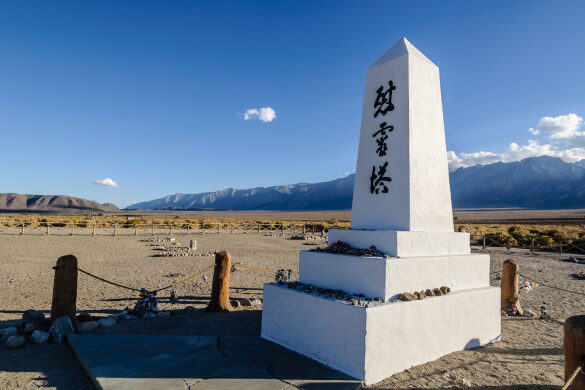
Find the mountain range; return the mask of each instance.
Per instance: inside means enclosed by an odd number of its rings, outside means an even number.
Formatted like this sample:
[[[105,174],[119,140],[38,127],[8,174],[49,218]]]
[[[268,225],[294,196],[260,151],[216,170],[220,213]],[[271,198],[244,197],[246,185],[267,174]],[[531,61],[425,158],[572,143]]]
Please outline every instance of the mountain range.
[[[118,207],[109,203],[105,204],[101,204],[94,201],[62,195],[24,195],[13,193],[4,193],[0,195],[0,211],[7,212],[61,212],[65,213],[74,211],[77,212],[91,211],[98,212],[113,212],[120,211]]]
[[[543,209],[585,208],[585,160],[573,163],[567,163],[558,158],[543,156],[528,158],[518,162],[498,163],[461,168],[450,173],[453,208],[500,208],[513,207]],[[227,188],[219,191],[194,194],[183,194],[179,193],[162,198],[130,205],[126,210],[281,210],[285,211],[300,210],[338,210],[351,208],[353,188],[355,175],[351,174],[343,178],[325,182],[311,184],[307,183],[246,189]],[[120,211],[114,204],[103,204],[84,199],[58,195],[22,195],[10,193],[0,195],[0,212],[80,212],[85,211],[114,212]]]
[[[482,208],[505,207],[542,208],[585,208],[585,160],[574,163],[567,163],[558,158],[543,156],[524,159],[518,162],[499,163],[460,168],[450,174],[450,180],[454,208]],[[351,208],[353,187],[355,175],[351,174],[344,178],[326,182],[312,184],[302,183],[291,185],[245,189],[228,188],[219,191],[196,194],[176,194],[153,200],[132,205],[127,209],[164,210],[330,210]]]

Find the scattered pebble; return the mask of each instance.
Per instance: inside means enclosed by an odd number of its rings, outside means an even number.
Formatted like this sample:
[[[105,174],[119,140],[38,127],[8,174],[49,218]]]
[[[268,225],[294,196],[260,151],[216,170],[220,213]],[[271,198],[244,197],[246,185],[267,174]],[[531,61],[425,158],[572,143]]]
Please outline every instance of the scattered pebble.
[[[53,340],[57,343],[62,343],[68,334],[74,334],[74,328],[71,320],[68,316],[64,315],[56,319],[50,327],[49,332]]]
[[[377,257],[389,258],[389,256],[381,252],[373,245],[366,249],[359,249],[351,247],[350,245],[344,242],[340,241],[336,241],[336,242],[324,248],[315,248],[310,250],[312,251],[325,252],[330,253],[350,255],[354,256]]]
[[[117,325],[116,318],[112,316],[113,317],[108,317],[101,319],[98,321],[97,322],[100,327],[109,327]]]
[[[233,300],[231,300],[230,303],[232,307],[232,308],[236,309],[240,307],[241,307],[240,301],[235,299]]]
[[[35,324],[29,322],[27,323],[26,323],[23,329],[23,334],[28,335],[32,333],[38,328],[35,325]]]
[[[9,349],[14,349],[22,347],[26,342],[25,336],[15,335],[14,336],[10,336],[5,343],[5,347]]]
[[[98,322],[96,321],[90,321],[86,322],[82,322],[78,323],[77,327],[77,331],[83,333],[94,331],[98,326]]]
[[[46,343],[49,339],[50,335],[48,332],[46,332],[39,330],[35,330],[30,337],[30,339],[33,343],[40,344]]]
[[[252,306],[252,303],[250,299],[246,298],[240,298],[239,300],[242,306]]]

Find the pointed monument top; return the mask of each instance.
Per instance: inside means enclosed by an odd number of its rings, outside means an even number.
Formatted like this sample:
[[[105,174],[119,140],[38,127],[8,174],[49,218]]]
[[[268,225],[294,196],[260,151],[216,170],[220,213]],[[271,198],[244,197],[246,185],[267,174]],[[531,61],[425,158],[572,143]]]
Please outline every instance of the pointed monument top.
[[[393,46],[374,63],[370,68],[375,67],[398,58],[409,55],[413,55],[418,56],[426,60],[434,65],[435,64],[431,61],[421,52],[415,47],[404,37],[403,37],[398,40],[398,42]]]

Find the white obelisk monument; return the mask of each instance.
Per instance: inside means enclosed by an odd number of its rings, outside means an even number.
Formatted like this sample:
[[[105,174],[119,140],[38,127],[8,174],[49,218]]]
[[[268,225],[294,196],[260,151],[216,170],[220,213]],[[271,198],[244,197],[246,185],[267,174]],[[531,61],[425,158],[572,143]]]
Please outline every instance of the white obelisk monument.
[[[262,326],[262,336],[322,362],[371,384],[412,366],[430,361],[454,351],[479,346],[500,339],[500,290],[489,285],[489,255],[470,253],[470,234],[454,232],[438,67],[403,37],[370,67],[367,72],[350,229],[329,231],[329,244],[340,240],[356,248],[368,248],[373,245],[390,257],[365,257],[307,251],[300,252],[299,281],[327,289],[335,289],[372,298],[381,298],[381,303],[362,307],[273,284],[265,284]],[[412,301],[396,301],[402,293],[436,288],[449,286],[451,294]]]

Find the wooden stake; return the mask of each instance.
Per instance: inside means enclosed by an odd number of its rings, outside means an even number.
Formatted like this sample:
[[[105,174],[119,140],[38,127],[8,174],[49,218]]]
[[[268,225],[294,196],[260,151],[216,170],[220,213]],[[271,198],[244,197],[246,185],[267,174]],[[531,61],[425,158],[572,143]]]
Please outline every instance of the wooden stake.
[[[565,369],[565,381],[567,381],[574,371],[582,358],[585,357],[585,315],[580,315],[567,318],[564,324],[564,347]],[[580,372],[574,380],[571,386],[569,386],[567,390],[585,390],[585,376]]]
[[[519,267],[518,263],[514,259],[511,259],[504,261],[503,266],[501,284],[501,307],[502,311],[507,311],[513,306],[519,291],[518,277]],[[520,305],[519,298],[515,304],[517,311],[517,315],[523,315],[523,311]]]
[[[53,292],[51,312],[51,324],[58,318],[64,315],[69,316],[74,325],[76,322],[76,309],[77,287],[78,274],[77,267],[77,259],[74,255],[61,256],[58,260],[55,268],[55,272]]]
[[[214,270],[211,295],[211,299],[207,308],[206,311],[211,312],[232,311],[233,309],[230,303],[229,294],[229,287],[231,268],[231,255],[225,251],[221,251],[216,254],[215,261],[216,266],[215,266]]]

